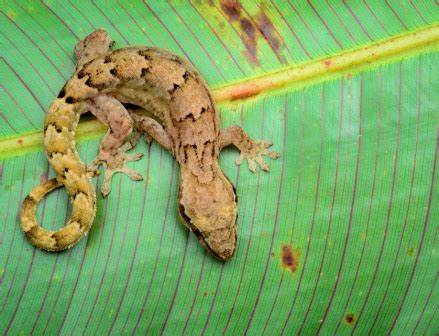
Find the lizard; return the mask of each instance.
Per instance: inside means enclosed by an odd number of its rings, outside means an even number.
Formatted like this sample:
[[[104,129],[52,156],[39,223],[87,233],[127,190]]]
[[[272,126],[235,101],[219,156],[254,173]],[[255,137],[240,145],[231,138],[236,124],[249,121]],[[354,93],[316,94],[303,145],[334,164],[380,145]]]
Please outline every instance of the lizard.
[[[128,154],[143,133],[147,144],[155,140],[172,154],[180,166],[178,201],[178,211],[184,225],[193,232],[207,251],[220,260],[227,260],[233,256],[237,243],[237,196],[233,185],[221,170],[218,160],[221,149],[230,145],[236,146],[241,152],[236,161],[238,165],[247,159],[249,168],[253,173],[258,166],[267,172],[270,168],[263,160],[263,155],[276,160],[280,153],[268,150],[271,145],[270,141],[254,140],[240,126],[234,125],[221,130],[219,117],[212,94],[206,82],[196,68],[188,61],[166,50],[151,46],[139,47],[130,46],[112,50],[114,42],[106,30],[98,29],[79,41],[74,48],[77,64],[73,74],[50,105],[44,121],[44,147],[49,163],[56,173],[55,177],[35,187],[24,200],[21,210],[21,226],[25,235],[34,246],[47,251],[60,251],[72,247],[90,230],[96,214],[96,194],[91,178],[98,174],[101,164],[105,170],[101,191],[104,198],[111,191],[111,178],[116,173],[124,173],[134,180],[142,180],[142,175],[127,167],[126,162],[140,160],[142,154]],[[55,231],[46,230],[37,223],[36,210],[39,202],[48,193],[64,185],[72,203],[71,217],[64,227]],[[86,166],[81,160],[76,148],[75,133],[81,115],[90,111],[100,121],[108,126],[108,131],[101,141],[98,156]],[[150,111],[150,117],[138,111]]]

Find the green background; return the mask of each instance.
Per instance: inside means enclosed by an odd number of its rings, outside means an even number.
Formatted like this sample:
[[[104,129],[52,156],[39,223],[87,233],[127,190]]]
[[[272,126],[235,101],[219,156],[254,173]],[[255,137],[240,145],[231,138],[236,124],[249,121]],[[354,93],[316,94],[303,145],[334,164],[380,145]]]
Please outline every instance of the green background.
[[[383,65],[343,75],[297,89],[265,92],[248,99],[223,102],[218,106],[223,127],[237,123],[255,138],[270,139],[283,157],[270,163],[270,173],[250,173],[245,164],[238,168],[234,163],[238,153],[233,149],[224,150],[219,163],[238,190],[238,251],[227,264],[212,259],[180,222],[176,205],[179,168],[169,153],[156,145],[139,144],[134,151],[145,153],[144,159],[130,165],[146,178],[141,182],[133,182],[126,176],[116,175],[110,195],[104,199],[98,194],[98,214],[89,235],[69,251],[53,255],[33,248],[24,238],[19,225],[18,213],[24,196],[37,184],[53,175],[41,146],[23,153],[11,151],[0,160],[0,331],[7,334],[103,334],[112,333],[169,334],[353,334],[438,334],[438,227],[439,217],[437,175],[438,133],[439,52],[421,52]],[[73,48],[77,41],[98,27],[106,28],[117,42],[117,47],[128,45],[158,45],[191,60],[214,89],[307,63],[439,24],[439,10],[434,1],[243,1],[242,6],[212,1],[95,1],[17,1],[0,1],[0,147],[10,138],[19,143],[30,133],[42,131],[45,111],[75,67]],[[38,218],[46,228],[60,228],[69,215],[68,198],[63,189],[50,194],[39,207]],[[97,154],[100,131],[77,144],[82,158],[88,163]]]

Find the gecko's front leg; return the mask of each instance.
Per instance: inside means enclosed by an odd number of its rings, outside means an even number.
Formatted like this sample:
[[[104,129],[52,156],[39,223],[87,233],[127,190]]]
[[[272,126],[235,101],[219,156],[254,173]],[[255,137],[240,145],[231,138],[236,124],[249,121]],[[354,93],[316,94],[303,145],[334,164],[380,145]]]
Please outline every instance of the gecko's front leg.
[[[220,149],[232,144],[238,148],[241,152],[236,162],[237,165],[241,165],[244,160],[248,160],[248,166],[250,171],[255,172],[258,164],[262,170],[269,171],[269,166],[263,161],[263,156],[267,156],[274,160],[281,156],[278,152],[267,150],[273,144],[269,141],[252,139],[240,126],[234,125],[220,131]]]
[[[96,158],[88,165],[87,170],[97,170],[99,165],[103,165],[105,169],[104,181],[101,187],[101,191],[104,196],[108,195],[111,189],[111,179],[114,174],[119,172],[127,175],[133,180],[142,180],[142,176],[138,173],[126,166],[126,162],[139,160],[142,156],[140,153],[130,154],[125,153],[136,145],[140,134],[136,134],[130,141],[126,141],[133,129],[133,121],[125,107],[116,99],[108,96],[102,95],[93,99],[90,105],[90,110],[98,119],[109,127],[109,130],[101,142],[100,147],[100,151]]]

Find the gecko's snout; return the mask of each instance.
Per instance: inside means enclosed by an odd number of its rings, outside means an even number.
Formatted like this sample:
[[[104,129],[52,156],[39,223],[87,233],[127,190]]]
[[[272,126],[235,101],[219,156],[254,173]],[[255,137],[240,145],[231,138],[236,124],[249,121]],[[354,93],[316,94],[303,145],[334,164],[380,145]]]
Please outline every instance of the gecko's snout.
[[[224,175],[218,173],[214,179],[209,183],[200,183],[194,179],[187,183],[182,182],[180,185],[179,210],[180,215],[183,222],[196,236],[209,253],[221,260],[225,261],[231,258],[236,250],[237,234],[237,214],[236,197],[231,184]]]

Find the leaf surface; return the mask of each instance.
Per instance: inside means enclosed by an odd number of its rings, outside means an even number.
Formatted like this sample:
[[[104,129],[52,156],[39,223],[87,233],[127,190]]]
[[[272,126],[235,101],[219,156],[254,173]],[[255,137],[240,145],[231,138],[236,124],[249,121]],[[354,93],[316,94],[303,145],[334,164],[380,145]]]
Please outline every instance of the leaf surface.
[[[437,306],[439,295],[437,280],[439,265],[437,235],[439,221],[437,175],[439,100],[438,7],[431,1],[368,1],[241,1],[186,1],[8,2],[0,2],[0,172],[1,201],[0,214],[0,330],[6,334],[78,333],[221,334],[437,334],[439,330]],[[223,151],[219,164],[236,187],[238,198],[238,251],[227,264],[212,259],[180,222],[177,209],[179,167],[169,153],[156,145],[139,144],[134,150],[145,154],[143,159],[130,165],[146,178],[137,183],[117,174],[108,198],[98,197],[98,214],[89,235],[72,249],[55,255],[34,249],[21,234],[18,213],[24,197],[35,185],[53,176],[42,147],[42,127],[46,110],[76,65],[72,47],[92,30],[105,27],[119,45],[154,45],[174,51],[194,63],[211,86],[219,108],[222,126],[240,124],[252,137],[270,140],[283,157],[270,163],[270,173],[250,173],[245,164],[239,167],[234,164],[238,152],[230,148]],[[68,197],[62,189],[52,193],[39,205],[38,218],[47,229],[60,228],[69,216]],[[91,119],[80,124],[77,137],[81,158],[88,163],[96,155],[105,128]],[[103,178],[95,178],[97,189]]]

